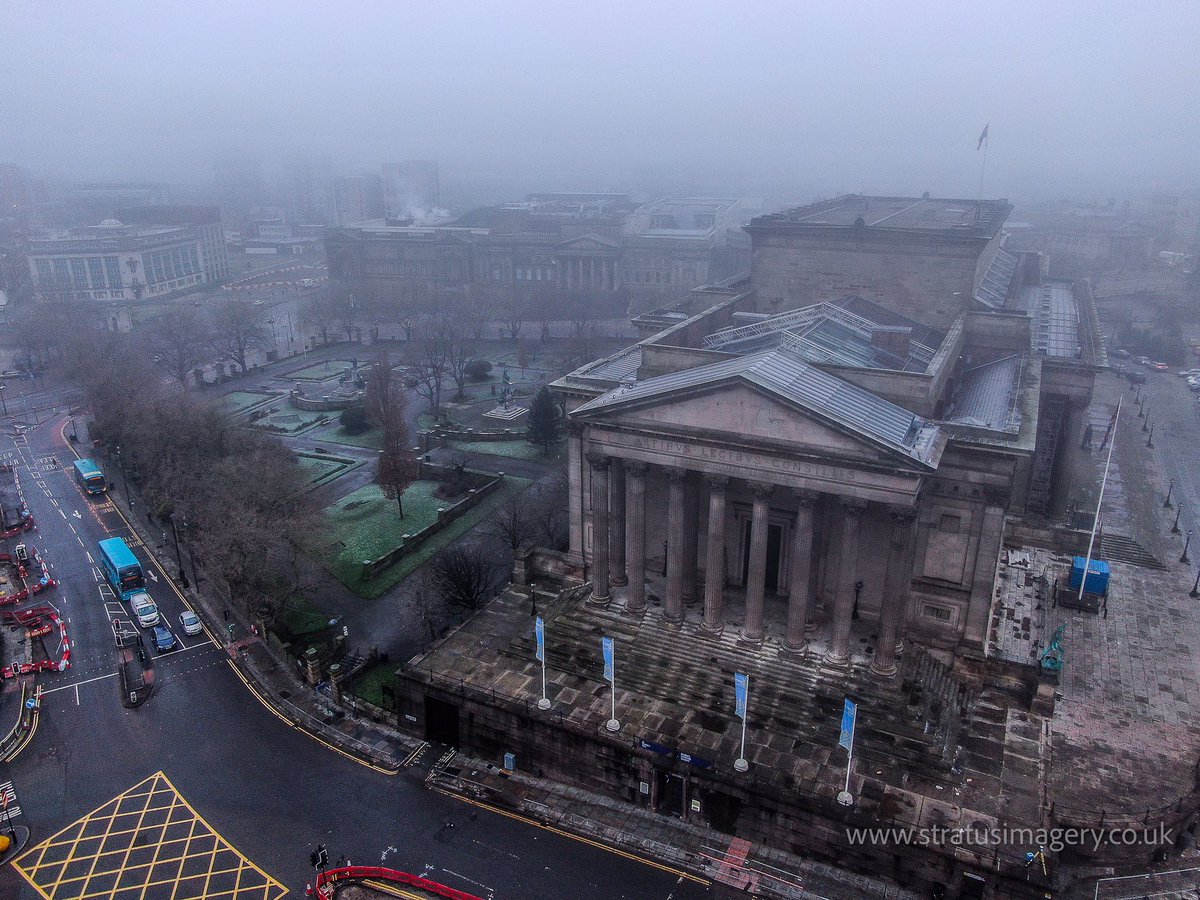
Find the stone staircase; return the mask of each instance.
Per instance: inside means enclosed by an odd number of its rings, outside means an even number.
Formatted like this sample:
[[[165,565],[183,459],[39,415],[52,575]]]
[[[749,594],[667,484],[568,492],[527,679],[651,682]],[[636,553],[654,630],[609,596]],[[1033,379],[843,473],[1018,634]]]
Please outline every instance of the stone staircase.
[[[603,694],[601,638],[608,635],[616,641],[617,690],[649,699],[662,714],[661,736],[682,738],[699,752],[733,745],[742,725],[734,714],[734,673],[741,670],[751,677],[751,693],[747,726],[781,753],[801,756],[820,765],[829,760],[845,765],[836,750],[844,699],[848,696],[859,704],[855,751],[862,764],[911,771],[930,777],[936,771],[953,780],[959,724],[970,701],[947,670],[915,647],[904,652],[901,675],[886,681],[870,673],[864,663],[834,669],[825,665],[819,652],[787,653],[772,645],[751,649],[739,644],[733,628],[717,639],[702,634],[690,623],[675,629],[660,626],[653,612],[640,622],[616,610],[598,610],[572,604],[547,624],[547,668],[596,685]],[[502,654],[527,662],[535,656],[532,636],[513,639]]]

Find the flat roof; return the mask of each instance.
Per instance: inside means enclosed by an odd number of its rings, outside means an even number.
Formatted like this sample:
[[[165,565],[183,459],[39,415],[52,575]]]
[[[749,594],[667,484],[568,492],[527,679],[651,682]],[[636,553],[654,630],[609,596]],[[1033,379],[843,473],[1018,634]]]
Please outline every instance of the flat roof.
[[[849,229],[857,227],[877,228],[900,231],[935,233],[995,234],[1013,208],[1006,200],[974,200],[922,197],[890,197],[850,195],[792,208],[755,218],[750,222],[750,228],[776,226]]]

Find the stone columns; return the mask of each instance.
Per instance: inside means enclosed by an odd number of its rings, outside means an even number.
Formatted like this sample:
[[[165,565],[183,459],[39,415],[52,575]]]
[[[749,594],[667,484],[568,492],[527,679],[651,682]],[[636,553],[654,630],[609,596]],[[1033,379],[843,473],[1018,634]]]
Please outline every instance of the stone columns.
[[[916,517],[916,510],[909,508],[893,508],[888,511],[892,525],[877,648],[870,667],[873,674],[889,677],[896,673],[895,659],[897,642],[901,621],[907,610],[912,574],[913,523]]]
[[[593,557],[592,590],[591,602],[600,605],[607,605],[610,600],[609,581],[609,514],[608,505],[609,499],[608,472],[610,460],[607,456],[597,452],[590,452],[587,457],[592,469],[592,514],[593,524],[592,543]]]
[[[867,506],[866,501],[842,496],[841,501],[843,513],[840,554],[841,560],[836,602],[832,625],[831,644],[825,658],[828,663],[838,665],[845,664],[849,659],[849,641],[851,632],[853,607],[855,598],[855,585],[858,579],[858,561],[859,539],[862,515]]]
[[[626,502],[625,471],[623,461],[617,457],[612,459],[612,474],[610,480],[610,562],[611,566],[610,585],[621,586],[628,584],[626,569]]]
[[[663,617],[663,621],[674,624],[681,623],[683,619],[683,593],[684,529],[684,495],[686,471],[678,468],[668,468],[667,473],[669,481],[667,587],[666,608]]]
[[[749,485],[754,495],[751,531],[751,539],[747,582],[745,619],[741,635],[742,640],[749,643],[760,644],[764,638],[763,617],[768,529],[768,501],[774,485],[751,481]]]
[[[707,536],[704,610],[702,630],[718,635],[723,629],[723,593],[725,578],[725,521],[727,477],[712,474],[705,476],[709,489],[709,511]]]
[[[626,610],[632,613],[640,613],[646,609],[645,588],[645,480],[646,464],[630,461],[624,464],[626,478],[627,500],[626,531],[629,583],[629,589]]]
[[[569,551],[568,560],[576,565],[583,566],[584,560],[583,535],[583,496],[585,471],[583,466],[582,445],[582,428],[576,423],[568,423],[569,472],[568,477],[570,487],[568,503],[569,523]]]
[[[802,650],[806,644],[805,629],[811,603],[811,577],[814,506],[818,497],[817,493],[809,490],[793,489],[797,504],[797,513],[792,535],[788,581],[789,599],[787,629],[785,644],[791,650]]]
[[[685,605],[692,605],[697,598],[698,563],[699,490],[695,478],[689,477],[684,483],[683,555],[682,572],[683,576],[682,595]]]

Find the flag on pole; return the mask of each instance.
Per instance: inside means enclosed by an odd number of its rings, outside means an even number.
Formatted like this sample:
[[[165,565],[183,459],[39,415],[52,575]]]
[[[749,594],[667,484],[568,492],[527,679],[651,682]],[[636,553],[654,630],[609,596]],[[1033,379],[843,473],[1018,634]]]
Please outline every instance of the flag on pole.
[[[977,145],[977,152],[988,139],[988,134],[990,123],[986,124],[979,137]]]
[[[544,631],[544,624],[543,620],[540,616],[536,618],[535,625],[536,647],[536,659],[541,662],[545,662]]]
[[[1103,438],[1099,446],[1099,450],[1103,451],[1106,447],[1111,437],[1117,418],[1117,413],[1114,408],[1114,412],[1108,424]]]
[[[740,718],[745,720],[747,711],[748,691],[748,675],[738,672],[735,675],[735,699],[736,705],[735,714]]]
[[[852,747],[856,720],[856,714],[857,710],[856,703],[848,698],[845,698],[843,713],[841,724],[841,729],[838,744],[849,751]]]
[[[602,645],[604,664],[604,677],[606,681],[612,683],[614,679],[614,642],[612,638],[608,637],[602,637]]]

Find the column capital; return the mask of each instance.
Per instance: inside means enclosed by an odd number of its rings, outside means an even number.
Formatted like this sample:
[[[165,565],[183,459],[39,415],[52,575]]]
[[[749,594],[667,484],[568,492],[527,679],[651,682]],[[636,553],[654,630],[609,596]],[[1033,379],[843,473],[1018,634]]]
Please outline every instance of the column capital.
[[[570,437],[581,437],[585,429],[584,423],[568,418],[566,422],[566,429]]]
[[[730,480],[728,476],[712,473],[707,473],[704,478],[710,489],[714,491],[722,491],[726,489]]]
[[[665,471],[669,480],[673,484],[679,484],[687,477],[688,471],[685,469],[677,467],[667,467]]]
[[[609,467],[611,460],[609,456],[598,451],[593,450],[586,453],[586,458],[593,470],[600,471],[606,471]]]
[[[859,516],[866,510],[867,505],[867,501],[857,498],[841,496],[839,501],[845,511],[848,515]]]
[[[889,517],[894,524],[898,526],[904,526],[909,525],[914,521],[918,513],[918,509],[906,507],[888,506],[888,513]]]
[[[635,478],[641,478],[645,476],[648,466],[646,463],[634,460],[626,460],[624,463],[624,469],[626,474]]]
[[[800,508],[810,508],[815,505],[820,496],[818,492],[807,489],[797,488],[793,488],[792,493]]]
[[[763,499],[770,496],[775,489],[775,485],[767,482],[753,481],[749,481],[746,483],[756,498]]]

